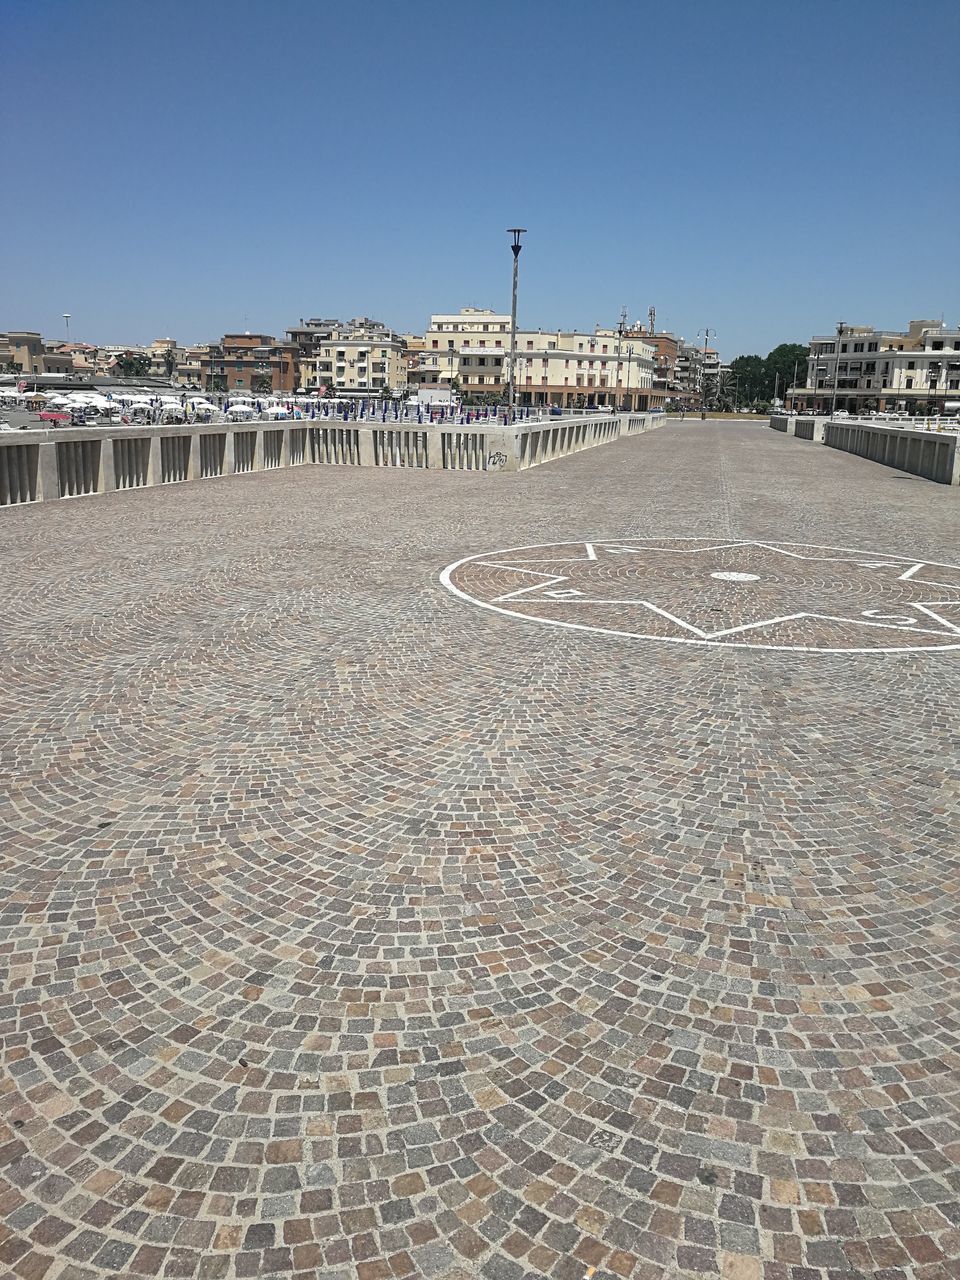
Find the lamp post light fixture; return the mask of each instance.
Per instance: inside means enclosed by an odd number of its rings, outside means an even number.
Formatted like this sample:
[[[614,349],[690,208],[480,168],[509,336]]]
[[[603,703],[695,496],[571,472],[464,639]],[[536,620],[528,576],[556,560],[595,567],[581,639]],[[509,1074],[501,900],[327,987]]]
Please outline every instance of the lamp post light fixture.
[[[841,320],[837,322],[836,329],[837,335],[835,368],[830,415],[831,419],[834,417],[836,406],[838,386],[839,370],[839,362],[841,340],[845,330],[845,322]]]
[[[707,328],[698,332],[698,336],[703,336],[704,341],[701,368],[701,419],[706,420],[706,398],[707,390],[705,369],[706,365],[706,356],[708,348],[708,341],[711,336],[716,337],[716,330]]]
[[[518,274],[519,256],[522,248],[520,238],[526,232],[526,228],[510,228],[507,233],[512,237],[511,249],[513,256],[512,285],[510,364],[508,391],[508,415],[512,419],[515,410],[516,382],[515,372],[516,354]]]
[[[71,318],[71,313],[63,313],[63,318],[65,322],[66,332],[66,340],[69,344],[70,337],[69,328],[69,322]]]

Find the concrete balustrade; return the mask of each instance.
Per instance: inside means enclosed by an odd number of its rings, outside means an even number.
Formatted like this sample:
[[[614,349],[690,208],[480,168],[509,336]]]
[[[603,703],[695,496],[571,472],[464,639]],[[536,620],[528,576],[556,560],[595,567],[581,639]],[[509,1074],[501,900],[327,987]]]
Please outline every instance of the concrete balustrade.
[[[363,421],[338,424],[327,420],[280,427],[259,422],[228,424],[77,428],[0,434],[0,506],[68,498],[303,465],[397,467],[487,472],[515,472],[659,426],[663,416],[642,413],[530,419],[507,426],[490,419],[472,423],[394,424]]]
[[[810,440],[942,484],[960,486],[960,437],[955,430],[934,431],[911,426],[852,419],[812,419],[779,415],[770,418],[770,427],[801,439]]]

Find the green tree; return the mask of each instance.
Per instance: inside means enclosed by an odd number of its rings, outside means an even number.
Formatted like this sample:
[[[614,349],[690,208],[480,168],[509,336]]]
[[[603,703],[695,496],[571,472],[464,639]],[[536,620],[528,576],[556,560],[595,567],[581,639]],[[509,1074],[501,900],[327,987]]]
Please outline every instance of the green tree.
[[[782,398],[788,387],[793,385],[795,370],[797,381],[805,378],[808,347],[802,344],[785,343],[776,346],[764,359],[757,355],[739,356],[730,363],[735,383],[739,381],[739,397],[742,404],[755,404],[772,400],[775,392]]]
[[[116,368],[119,376],[134,378],[145,376],[149,370],[150,360],[147,355],[129,352],[125,352],[117,360]]]
[[[251,391],[258,394],[269,393],[273,390],[272,375],[254,375],[251,381]]]
[[[764,362],[766,378],[766,397],[772,399],[777,388],[777,394],[782,398],[788,388],[794,385],[795,372],[797,381],[805,380],[809,347],[803,344],[785,343],[777,346],[768,354]]]
[[[766,383],[764,360],[759,355],[744,355],[736,357],[731,363],[730,370],[738,389],[738,397],[741,404],[751,404],[764,394]]]
[[[175,353],[173,349],[167,347],[163,354],[163,360],[167,378],[171,378],[175,370],[177,362]]]
[[[735,408],[735,392],[736,384],[734,376],[727,370],[722,370],[716,380],[714,407],[721,412],[728,412]]]

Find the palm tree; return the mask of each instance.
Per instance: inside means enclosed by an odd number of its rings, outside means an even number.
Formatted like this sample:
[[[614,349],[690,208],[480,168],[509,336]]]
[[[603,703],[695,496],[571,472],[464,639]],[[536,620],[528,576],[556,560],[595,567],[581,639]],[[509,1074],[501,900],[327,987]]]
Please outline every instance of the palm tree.
[[[734,375],[728,370],[721,370],[716,378],[715,397],[715,407],[721,411],[729,411],[735,408],[735,382]]]

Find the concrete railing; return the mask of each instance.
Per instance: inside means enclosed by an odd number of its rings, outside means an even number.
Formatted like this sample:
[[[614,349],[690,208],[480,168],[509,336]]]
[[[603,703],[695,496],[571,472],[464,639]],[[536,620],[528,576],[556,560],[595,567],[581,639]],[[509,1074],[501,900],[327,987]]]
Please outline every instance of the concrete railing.
[[[936,432],[911,426],[850,419],[819,419],[779,416],[770,418],[772,428],[843,451],[943,484],[958,486],[960,482],[960,437],[953,431]]]
[[[216,423],[208,425],[119,426],[0,433],[0,506],[97,494],[303,465],[385,467],[494,472],[519,471],[659,425],[662,415],[636,414],[531,419],[506,426],[495,422],[417,424],[364,421],[277,425],[268,422]]]

